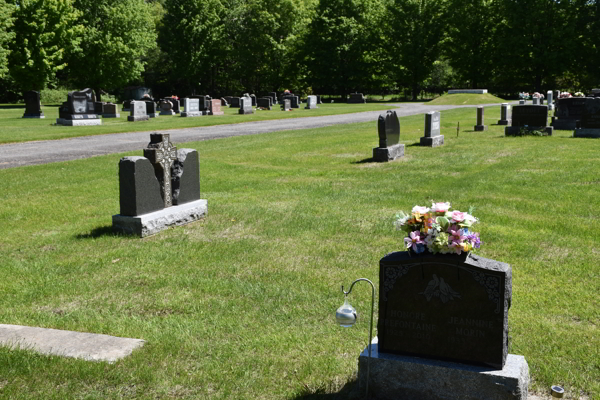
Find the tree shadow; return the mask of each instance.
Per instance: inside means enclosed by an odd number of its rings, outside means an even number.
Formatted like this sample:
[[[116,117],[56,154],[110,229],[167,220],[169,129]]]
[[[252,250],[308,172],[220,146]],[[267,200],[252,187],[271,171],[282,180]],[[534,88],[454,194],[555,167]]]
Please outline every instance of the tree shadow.
[[[302,393],[290,400],[353,400],[364,399],[364,387],[362,392],[358,386],[358,381],[355,379],[348,382],[337,392],[333,393],[327,393],[325,388],[320,388],[313,390],[305,387],[305,393]]]
[[[84,239],[97,238],[105,236],[122,236],[122,234],[116,233],[112,231],[112,225],[107,225],[92,229],[89,233],[81,233],[76,235],[76,239]]]
[[[25,109],[25,105],[0,105],[0,109]]]

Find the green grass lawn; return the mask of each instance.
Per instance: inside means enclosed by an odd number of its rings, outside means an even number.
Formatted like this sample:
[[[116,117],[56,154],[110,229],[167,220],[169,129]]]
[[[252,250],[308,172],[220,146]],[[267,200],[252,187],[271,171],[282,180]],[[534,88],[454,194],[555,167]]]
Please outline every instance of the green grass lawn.
[[[481,94],[473,94],[461,93],[459,94],[445,94],[430,101],[426,104],[437,105],[476,105],[480,104],[501,103],[506,101],[489,93]]]
[[[599,184],[600,140],[571,138],[572,131],[557,131],[553,137],[504,138],[502,126],[492,126],[499,118],[500,106],[486,109],[487,132],[473,132],[475,111],[462,109],[441,112],[445,145],[435,149],[416,146],[423,133],[423,115],[401,118],[401,142],[406,144],[405,157],[389,164],[368,162],[378,141],[375,122],[309,130],[277,132],[175,145],[198,149],[201,160],[201,197],[208,200],[207,219],[144,239],[111,235],[111,216],[119,212],[117,163],[123,155],[142,155],[142,151],[0,171],[0,180],[7,183],[0,194],[0,258],[0,322],[90,332],[145,339],[146,345],[131,356],[113,364],[39,355],[29,351],[0,349],[0,398],[15,399],[312,399],[361,398],[354,379],[358,354],[366,344],[371,292],[369,286],[356,285],[349,299],[361,315],[355,327],[347,329],[336,326],[333,313],[344,302],[340,287],[361,276],[378,283],[378,259],[402,248],[402,235],[392,227],[395,213],[435,201],[450,201],[455,209],[465,210],[474,204],[483,243],[479,255],[512,264],[513,294],[509,317],[511,353],[524,355],[529,363],[533,390],[546,393],[551,384],[564,385],[569,398],[600,399],[599,272],[600,244]],[[456,124],[464,128],[457,137]]]
[[[254,114],[240,115],[237,108],[221,107],[226,115],[218,116],[189,117],[184,118],[179,115],[173,116],[159,116],[148,121],[134,122],[127,122],[128,112],[120,112],[120,118],[108,118],[102,119],[102,125],[98,126],[68,127],[55,125],[58,114],[58,106],[46,106],[42,107],[45,117],[44,119],[26,119],[22,118],[25,109],[18,106],[0,106],[0,144],[40,140],[48,140],[115,133],[175,129],[265,120],[343,114],[366,111],[383,110],[389,109],[390,105],[380,104],[356,104],[330,103],[319,105],[318,109],[305,110],[305,103],[298,109],[286,112],[282,112],[277,104],[271,111],[256,110]]]

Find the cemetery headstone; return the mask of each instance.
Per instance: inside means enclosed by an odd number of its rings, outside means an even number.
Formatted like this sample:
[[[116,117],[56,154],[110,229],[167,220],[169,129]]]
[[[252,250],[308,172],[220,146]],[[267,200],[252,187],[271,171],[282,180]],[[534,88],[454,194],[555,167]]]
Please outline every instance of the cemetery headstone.
[[[388,110],[385,114],[381,114],[378,119],[378,124],[379,146],[373,149],[373,160],[380,162],[388,162],[404,156],[404,151],[405,145],[399,143],[400,135],[400,123],[396,111],[392,111]]]
[[[206,95],[201,95],[199,96],[191,96],[194,98],[198,98],[199,102],[199,110],[202,114],[203,115],[210,115],[210,111],[212,98],[210,96]]]
[[[198,117],[203,115],[202,111],[200,111],[200,99],[198,98],[185,98],[184,101],[184,107],[185,111],[181,112],[181,117]]]
[[[224,111],[221,111],[222,100],[214,99],[212,100],[211,100],[209,105],[210,105],[209,115],[224,115]]]
[[[171,226],[182,225],[197,220],[206,214],[207,202],[200,199],[199,160],[197,151],[193,149],[177,149],[170,141],[170,135],[154,133],[148,146],[144,151],[144,157],[124,157],[119,164],[120,210],[120,214],[113,216],[113,230],[124,233],[133,234],[143,237],[154,234]]]
[[[510,112],[511,108],[509,104],[507,103],[502,103],[501,106],[501,118],[502,119],[498,120],[498,125],[510,125],[511,121]]]
[[[253,108],[254,107],[256,107],[257,103],[257,98],[255,94],[250,94],[249,96],[251,99]]]
[[[160,115],[157,111],[157,106],[155,102],[151,100],[147,100],[145,101],[146,105],[146,112],[149,118],[156,118]]]
[[[269,96],[272,100],[272,105],[274,105],[278,104],[277,101],[277,93],[275,92],[271,92],[270,91]]]
[[[520,101],[519,99],[519,105],[524,105],[526,104],[526,100],[521,99]]]
[[[586,97],[600,97],[600,88],[596,88],[592,89],[590,94]]]
[[[477,109],[477,123],[474,127],[475,132],[476,131],[486,131],[487,129],[487,125],[485,125],[484,120],[484,107],[482,106],[478,106]]]
[[[265,110],[271,110],[271,104],[272,98],[270,97],[263,97],[265,98],[261,98],[257,99],[257,107],[258,107]]]
[[[318,108],[317,103],[317,96],[311,95],[310,94],[307,98],[307,104],[305,108],[306,109],[314,109]]]
[[[240,108],[240,98],[238,97],[231,97],[229,100],[230,108]]]
[[[441,116],[440,112],[429,112],[425,114],[425,122],[424,137],[420,137],[420,146],[436,147],[440,146],[444,144],[444,137],[441,133]]]
[[[113,103],[107,103],[103,105],[103,115],[102,113],[103,118],[120,118],[120,114],[117,105]]]
[[[553,96],[553,91],[547,91],[547,106],[550,111],[553,111],[554,109]]]
[[[101,125],[102,122],[98,115],[94,113],[94,102],[95,98],[91,97],[89,92],[83,91],[74,91],[68,93],[67,100],[59,109],[59,117],[56,121],[57,125],[72,126],[78,126]]]
[[[547,106],[539,105],[519,105],[512,108],[512,121],[511,126],[507,126],[505,129],[505,136],[511,136],[520,135],[521,130],[525,129],[530,131],[534,130],[539,131],[544,131],[546,135],[552,136],[553,129],[551,126],[547,126],[548,116],[548,110]]]
[[[240,114],[253,114],[254,112],[252,105],[252,99],[249,97],[243,97],[239,99],[240,106],[239,113]]]
[[[586,98],[576,97],[572,97],[568,98],[561,98],[557,99],[556,104],[555,114],[552,118],[551,126],[555,129],[562,130],[573,130],[577,128],[577,125],[583,114],[586,102]]]
[[[38,118],[43,119],[45,117],[41,108],[40,93],[37,91],[28,91],[24,93],[25,109],[24,114],[22,118]]]
[[[96,114],[100,115],[104,114],[103,113],[104,104],[106,104],[106,102],[100,102],[96,101],[94,104],[94,109]]]
[[[366,99],[362,93],[351,93],[348,100],[348,104],[365,103],[366,103]]]
[[[228,101],[225,99],[227,98],[221,97],[221,106],[224,106],[225,107],[229,105]]]
[[[122,106],[122,111],[130,111],[131,103],[131,102],[135,100],[124,100]]]
[[[316,95],[317,99],[317,104],[323,104],[321,99],[321,95]]]
[[[180,105],[180,100],[176,98],[171,98],[171,101],[173,105],[173,107],[172,109],[175,114],[180,114],[181,110],[180,109],[181,103]]]
[[[536,97],[533,97],[532,100],[532,104],[535,105],[541,105],[540,102],[541,99]]]
[[[585,100],[585,104],[581,118],[580,125],[578,128],[574,130],[574,137],[583,138],[581,137],[594,138],[600,138],[600,97],[587,97]]]
[[[291,109],[291,100],[289,99],[283,99],[283,100],[281,104],[281,110],[284,111],[290,111]]]
[[[142,101],[133,101],[131,104],[130,116],[126,117],[129,122],[147,121],[149,118],[147,114],[147,109],[146,102]]]
[[[173,109],[173,103],[171,98],[165,98],[167,99],[162,99],[159,104],[160,110],[160,115],[175,115],[175,113]]]

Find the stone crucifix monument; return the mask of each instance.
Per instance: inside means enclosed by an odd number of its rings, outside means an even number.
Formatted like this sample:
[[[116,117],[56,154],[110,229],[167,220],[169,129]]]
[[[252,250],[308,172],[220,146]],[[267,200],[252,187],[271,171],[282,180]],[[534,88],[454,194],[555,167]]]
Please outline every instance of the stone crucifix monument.
[[[152,133],[150,142],[144,152],[144,157],[135,156],[125,157],[119,161],[120,214],[113,215],[113,231],[143,237],[155,234],[172,226],[184,225],[204,217],[207,211],[207,201],[200,198],[199,163],[198,152],[193,149],[178,149],[171,143],[169,134]]]

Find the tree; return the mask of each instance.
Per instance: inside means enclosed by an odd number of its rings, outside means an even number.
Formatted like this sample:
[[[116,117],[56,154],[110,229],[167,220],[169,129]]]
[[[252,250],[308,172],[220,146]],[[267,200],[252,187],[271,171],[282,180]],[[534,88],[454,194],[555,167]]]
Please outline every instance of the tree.
[[[55,79],[55,74],[67,66],[65,59],[68,54],[79,50],[80,37],[83,27],[77,24],[77,20],[80,14],[72,5],[71,0],[17,0],[15,3],[13,32],[15,36],[10,46],[9,65],[10,73],[22,90],[41,90],[50,82]]]
[[[5,2],[5,0],[0,0],[0,78],[3,78],[8,71],[8,56],[9,52],[8,45],[15,35],[10,29],[12,27],[13,21],[12,15],[14,8],[14,6]]]
[[[81,43],[81,51],[72,55],[69,64],[69,80],[81,87],[92,87],[96,93],[99,101],[101,97],[101,89],[116,89],[140,78],[145,66],[145,56],[152,50],[156,48],[156,38],[155,21],[153,13],[153,6],[142,0],[75,0],[74,6],[82,11],[79,22],[86,27],[83,33]]]
[[[434,66],[434,62],[440,57],[441,44],[446,30],[446,9],[447,5],[444,0],[393,0],[389,8],[388,27],[389,37],[388,48],[390,52],[391,68],[398,82],[403,85],[411,88],[412,99],[416,100],[424,82],[430,75]]]

